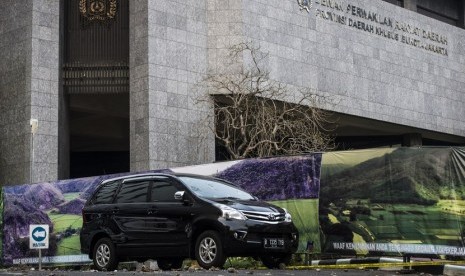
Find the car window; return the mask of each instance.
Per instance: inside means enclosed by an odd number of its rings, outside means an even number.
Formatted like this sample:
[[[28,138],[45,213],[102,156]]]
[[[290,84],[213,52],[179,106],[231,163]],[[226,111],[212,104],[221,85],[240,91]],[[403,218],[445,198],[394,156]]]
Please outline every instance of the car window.
[[[228,183],[222,181],[218,179],[197,178],[193,177],[185,176],[181,176],[179,177],[197,196],[214,199],[231,198],[243,200],[254,200],[254,197],[245,191]]]
[[[151,201],[155,201],[170,202],[176,201],[174,197],[174,195],[178,190],[172,183],[165,181],[156,181],[152,183],[151,197]]]
[[[95,195],[93,200],[92,201],[93,204],[108,204],[112,202],[113,198],[118,187],[118,183],[117,181],[113,181],[105,184],[99,189]]]
[[[146,202],[147,200],[147,196],[149,184],[148,180],[143,182],[133,182],[123,183],[119,192],[116,198],[116,202],[119,203],[129,203]]]

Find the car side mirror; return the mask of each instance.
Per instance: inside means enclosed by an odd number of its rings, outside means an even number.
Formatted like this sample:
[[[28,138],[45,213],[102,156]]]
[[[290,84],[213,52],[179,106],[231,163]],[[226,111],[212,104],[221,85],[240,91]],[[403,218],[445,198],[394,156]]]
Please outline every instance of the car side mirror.
[[[184,205],[190,205],[192,204],[192,200],[185,191],[177,191],[174,195],[175,200],[183,202]]]
[[[185,191],[177,191],[174,195],[175,200],[182,201],[184,201]]]

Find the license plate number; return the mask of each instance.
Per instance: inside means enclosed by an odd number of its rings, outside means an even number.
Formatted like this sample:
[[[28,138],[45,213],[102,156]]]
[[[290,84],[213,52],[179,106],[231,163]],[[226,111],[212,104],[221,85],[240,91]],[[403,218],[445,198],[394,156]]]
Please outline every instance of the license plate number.
[[[284,239],[272,238],[265,238],[264,241],[264,247],[267,248],[283,248],[284,246]]]

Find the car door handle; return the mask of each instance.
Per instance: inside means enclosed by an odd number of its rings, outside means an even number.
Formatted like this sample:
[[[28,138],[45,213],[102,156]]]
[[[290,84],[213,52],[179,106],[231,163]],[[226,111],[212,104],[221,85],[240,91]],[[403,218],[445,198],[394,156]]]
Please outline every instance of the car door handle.
[[[154,214],[158,212],[157,208],[153,207],[151,208],[150,208],[147,210],[147,214],[151,215],[149,214]]]
[[[119,211],[120,209],[116,207],[117,208],[113,208],[112,211],[113,214],[119,213]]]

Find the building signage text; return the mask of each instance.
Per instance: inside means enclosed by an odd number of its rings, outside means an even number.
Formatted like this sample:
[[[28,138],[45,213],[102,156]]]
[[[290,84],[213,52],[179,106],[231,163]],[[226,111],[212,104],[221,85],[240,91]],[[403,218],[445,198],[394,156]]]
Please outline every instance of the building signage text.
[[[380,252],[391,252],[396,253],[401,252],[408,253],[425,254],[444,255],[461,256],[465,256],[465,247],[450,246],[444,245],[422,244],[407,244],[385,243],[361,243],[339,242],[334,242],[332,245],[334,250],[354,250]]]
[[[331,0],[315,0],[316,8],[316,17],[327,20],[351,27],[352,28],[374,34],[422,49],[446,56],[448,56],[447,46],[448,42],[447,37],[430,30],[425,29],[403,22],[395,20],[394,18],[385,16],[376,12],[371,11],[352,4],[348,4],[341,1]]]

